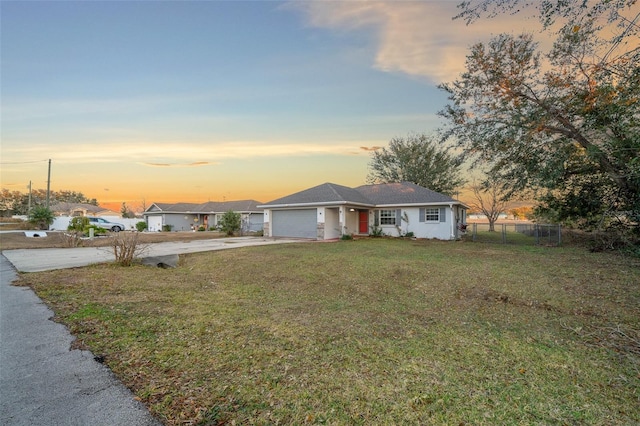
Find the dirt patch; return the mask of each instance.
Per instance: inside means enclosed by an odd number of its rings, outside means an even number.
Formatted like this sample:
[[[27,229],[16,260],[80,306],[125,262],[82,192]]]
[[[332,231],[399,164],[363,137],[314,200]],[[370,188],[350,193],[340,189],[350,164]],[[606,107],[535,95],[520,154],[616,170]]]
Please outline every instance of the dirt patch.
[[[547,302],[535,300],[525,300],[516,298],[506,294],[498,292],[494,290],[481,287],[470,287],[457,292],[455,297],[459,300],[491,302],[508,304],[519,307],[531,308],[537,310],[547,311],[564,314],[568,314],[576,316],[595,317],[602,318],[604,315],[592,309],[579,307],[571,309],[564,309]]]

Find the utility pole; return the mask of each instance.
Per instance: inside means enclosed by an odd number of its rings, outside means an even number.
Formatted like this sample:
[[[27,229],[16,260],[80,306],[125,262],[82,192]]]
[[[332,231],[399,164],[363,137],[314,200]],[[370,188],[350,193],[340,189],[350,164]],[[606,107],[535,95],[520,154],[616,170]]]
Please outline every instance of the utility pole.
[[[50,207],[50,186],[51,166],[51,159],[49,159],[48,162],[48,176],[47,185],[46,204],[46,208],[49,209]]]
[[[30,180],[29,184],[28,189],[29,187],[28,205],[28,209],[27,214],[29,215],[31,212],[32,193],[32,183]]]

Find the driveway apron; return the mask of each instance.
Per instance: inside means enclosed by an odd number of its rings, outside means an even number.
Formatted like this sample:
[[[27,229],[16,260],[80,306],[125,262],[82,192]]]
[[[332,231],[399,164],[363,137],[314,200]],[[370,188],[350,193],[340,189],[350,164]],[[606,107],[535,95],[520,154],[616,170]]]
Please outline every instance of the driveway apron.
[[[14,426],[119,425],[161,425],[150,414],[144,405],[134,399],[133,395],[113,374],[109,369],[95,360],[92,352],[69,349],[74,338],[65,327],[50,320],[53,314],[34,293],[30,288],[12,286],[11,282],[17,277],[16,271],[4,255],[0,258],[0,424]]]

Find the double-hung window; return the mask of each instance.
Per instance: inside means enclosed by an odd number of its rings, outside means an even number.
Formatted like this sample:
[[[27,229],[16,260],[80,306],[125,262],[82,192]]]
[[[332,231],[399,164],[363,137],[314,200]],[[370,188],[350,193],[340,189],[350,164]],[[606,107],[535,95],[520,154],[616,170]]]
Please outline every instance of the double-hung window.
[[[396,223],[396,211],[395,209],[393,210],[380,210],[380,225],[395,225]]]
[[[441,208],[420,208],[419,215],[419,222],[437,222],[441,221]]]

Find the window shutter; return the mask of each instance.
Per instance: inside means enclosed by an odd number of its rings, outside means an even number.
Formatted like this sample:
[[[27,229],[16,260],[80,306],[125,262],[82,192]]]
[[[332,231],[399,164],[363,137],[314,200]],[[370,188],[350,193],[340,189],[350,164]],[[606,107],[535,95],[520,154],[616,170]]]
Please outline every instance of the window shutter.
[[[379,226],[380,220],[379,221],[380,216],[380,212],[379,210],[375,210],[374,215],[374,226]]]
[[[425,222],[426,210],[425,208],[420,208],[419,211],[419,222]]]
[[[396,220],[395,224],[398,226],[402,225],[401,224],[401,209],[396,209]]]
[[[440,217],[440,222],[446,222],[446,208],[441,206],[439,215]]]

